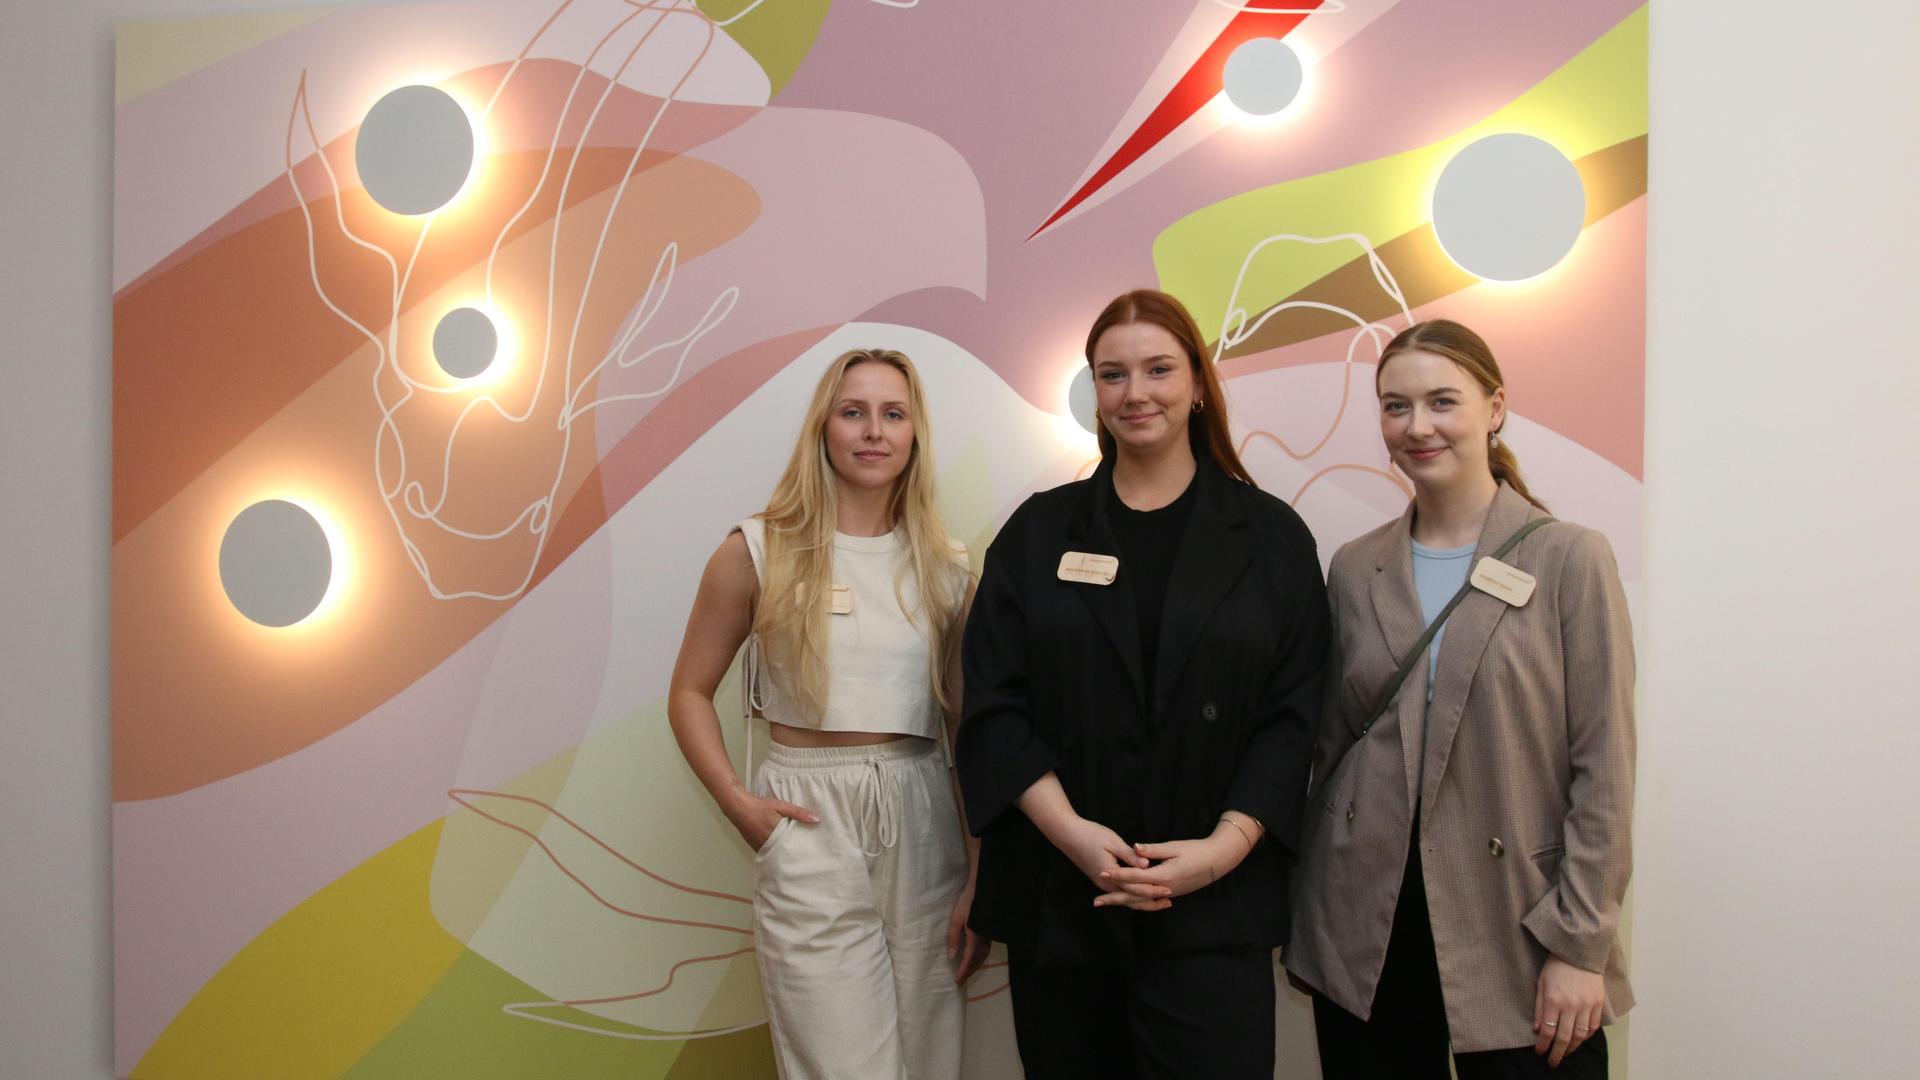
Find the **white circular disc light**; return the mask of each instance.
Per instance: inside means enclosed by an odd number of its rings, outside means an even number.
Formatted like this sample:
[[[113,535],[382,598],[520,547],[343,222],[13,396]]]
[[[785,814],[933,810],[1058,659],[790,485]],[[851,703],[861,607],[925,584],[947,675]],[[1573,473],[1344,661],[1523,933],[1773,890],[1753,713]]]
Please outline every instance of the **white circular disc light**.
[[[249,619],[264,626],[283,627],[300,622],[317,610],[332,582],[334,559],[321,523],[305,508],[285,500],[267,500],[253,504],[237,515],[227,528],[219,552],[220,579],[231,604]]]
[[[450,95],[435,87],[417,84],[398,88],[383,96],[368,112],[355,138],[356,169],[368,194],[382,207],[399,214],[418,215],[440,209],[460,191],[473,167],[476,135],[464,110]]]
[[[435,358],[439,365],[448,375],[462,379],[473,378],[485,372],[495,359],[499,343],[498,331],[492,321],[480,308],[462,307],[447,312],[436,325],[432,345]]]
[[[1304,84],[1304,67],[1299,54],[1282,39],[1261,37],[1247,40],[1233,50],[1226,62],[1223,75],[1224,90],[1230,103],[1245,113],[1256,116],[1269,116],[1279,113],[1296,100]]]
[[[1098,428],[1096,393],[1090,367],[1081,365],[1069,385],[1068,396],[1069,411],[1076,422],[1090,433],[1097,434]]]
[[[1480,138],[1457,153],[1443,169],[1433,196],[1432,219],[1437,238],[1448,256],[1462,268],[1480,278],[1499,281],[1517,281],[1535,276],[1557,265],[1572,249],[1584,225],[1587,210],[1584,185],[1574,164],[1553,145],[1530,135],[1511,133]]]

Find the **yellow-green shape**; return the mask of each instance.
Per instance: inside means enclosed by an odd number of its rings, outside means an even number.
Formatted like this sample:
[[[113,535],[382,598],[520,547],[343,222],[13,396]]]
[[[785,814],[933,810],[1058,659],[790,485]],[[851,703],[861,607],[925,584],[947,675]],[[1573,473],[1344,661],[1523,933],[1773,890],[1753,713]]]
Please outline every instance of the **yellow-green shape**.
[[[282,916],[239,952],[196,993],[129,1074],[131,1080],[297,1080],[338,1077],[379,1042],[441,981],[466,948],[437,924],[428,905],[429,880],[443,822],[435,821],[368,859]]]
[[[986,544],[991,540],[997,506],[991,483],[991,452],[984,437],[976,435],[968,440],[958,451],[942,461],[939,478],[939,494],[943,519],[954,537],[968,544],[969,563],[977,575],[982,568]]]
[[[419,1080],[436,1077],[456,1077],[460,1080],[524,1080],[528,1078],[564,1077],[568,1080],[658,1080],[683,1076],[733,1080],[773,1080],[775,1072],[768,1032],[764,1025],[703,1040],[637,1040],[618,1036],[645,1032],[576,1010],[555,1006],[542,1015],[602,1032],[598,1035],[502,1012],[507,1003],[541,1000],[544,995],[476,953],[465,952],[447,976],[405,1020],[344,1075],[343,1080]]]
[[[1445,164],[1464,146],[1487,135],[1517,132],[1539,136],[1573,160],[1647,132],[1647,8],[1643,5],[1542,81],[1485,120],[1444,140],[1396,155],[1247,192],[1205,208],[1174,222],[1155,241],[1153,253],[1161,288],[1181,298],[1211,341],[1222,327],[1243,257],[1262,239],[1284,233],[1318,237],[1359,232],[1376,246],[1428,222],[1433,189]],[[1236,306],[1254,316],[1364,253],[1356,243],[1313,245],[1283,241],[1264,250],[1248,269]]]
[[[776,97],[804,60],[831,5],[832,0],[697,0],[697,8],[718,23],[746,13],[722,29],[761,65],[770,82],[770,97]]]
[[[129,21],[117,25],[116,49],[115,100],[117,105],[246,51],[331,12],[329,10],[236,14],[180,19]]]

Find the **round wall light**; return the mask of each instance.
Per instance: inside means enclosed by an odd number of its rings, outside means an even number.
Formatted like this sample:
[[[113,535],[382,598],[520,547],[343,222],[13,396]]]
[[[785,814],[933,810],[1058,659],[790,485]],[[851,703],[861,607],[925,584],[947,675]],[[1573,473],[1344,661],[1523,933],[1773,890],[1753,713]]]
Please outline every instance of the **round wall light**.
[[[499,334],[492,320],[482,310],[472,307],[460,307],[447,312],[435,326],[432,345],[436,361],[448,375],[461,379],[473,378],[485,372],[498,354]]]
[[[1461,268],[1481,278],[1499,281],[1515,281],[1536,276],[1560,262],[1574,246],[1584,225],[1587,210],[1584,185],[1574,164],[1553,145],[1530,135],[1511,133],[1483,137],[1460,150],[1443,169],[1433,195],[1432,222],[1443,251]]]
[[[475,160],[475,133],[467,114],[449,94],[433,86],[417,84],[400,87],[384,95],[368,112],[356,137],[355,156],[360,179],[369,195],[384,208],[399,214],[418,215],[436,210],[448,203],[464,186]]]
[[[1068,388],[1068,407],[1073,419],[1090,434],[1098,434],[1097,401],[1095,388],[1090,367],[1082,364],[1073,376]]]
[[[1261,37],[1247,40],[1233,50],[1225,65],[1223,75],[1224,90],[1229,102],[1241,111],[1254,116],[1271,116],[1282,111],[1296,100],[1304,84],[1304,66],[1297,51],[1282,39]]]
[[[332,583],[334,564],[332,551],[322,526],[312,513],[295,503],[276,499],[255,503],[237,515],[227,528],[220,548],[219,573],[227,596],[236,609],[253,622],[272,627],[291,626],[316,611]]]

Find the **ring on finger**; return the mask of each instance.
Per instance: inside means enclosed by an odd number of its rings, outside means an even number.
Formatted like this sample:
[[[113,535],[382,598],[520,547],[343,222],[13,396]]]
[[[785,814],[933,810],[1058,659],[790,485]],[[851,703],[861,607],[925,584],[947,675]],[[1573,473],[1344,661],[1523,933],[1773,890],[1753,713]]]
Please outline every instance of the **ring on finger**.
[[[1551,1028],[1555,1028],[1559,1025],[1557,1020],[1544,1021],[1545,1026]]]

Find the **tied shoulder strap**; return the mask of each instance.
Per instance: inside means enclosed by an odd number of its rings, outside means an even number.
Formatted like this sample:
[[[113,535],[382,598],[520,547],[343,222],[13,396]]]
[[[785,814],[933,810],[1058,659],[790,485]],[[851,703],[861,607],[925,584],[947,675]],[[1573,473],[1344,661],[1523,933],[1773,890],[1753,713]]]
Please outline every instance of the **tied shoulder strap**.
[[[764,661],[758,635],[750,633],[747,639],[741,665],[742,707],[745,744],[741,777],[750,789],[753,781],[753,738],[755,717],[761,714],[766,704],[761,684],[761,669]]]
[[[1382,691],[1360,729],[1360,735],[1365,736],[1390,705],[1413,668],[1425,654],[1431,643],[1451,614],[1473,589],[1470,578],[1459,589],[1429,625],[1400,664],[1397,671]],[[1493,559],[1502,559],[1523,539],[1537,529],[1555,520],[1550,517],[1540,517],[1526,523],[1492,554]]]

